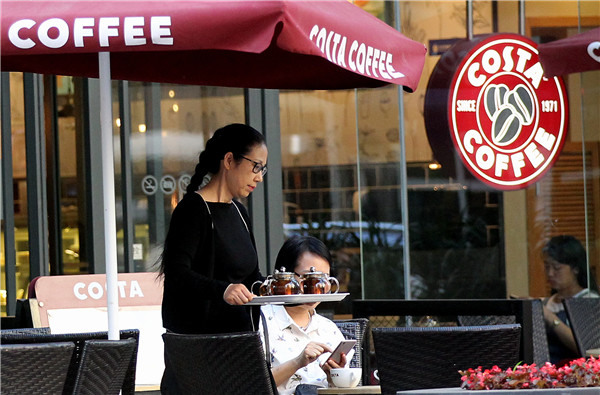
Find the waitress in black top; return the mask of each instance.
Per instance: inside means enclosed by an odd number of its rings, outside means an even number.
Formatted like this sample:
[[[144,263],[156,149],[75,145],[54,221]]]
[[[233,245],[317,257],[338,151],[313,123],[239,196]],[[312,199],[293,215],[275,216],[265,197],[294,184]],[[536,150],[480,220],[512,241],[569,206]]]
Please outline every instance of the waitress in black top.
[[[162,305],[163,326],[169,331],[178,333],[199,334],[251,331],[258,328],[259,309],[243,305],[253,299],[250,287],[254,281],[264,279],[259,271],[257,254],[248,214],[243,205],[234,199],[247,197],[263,179],[266,172],[267,152],[264,137],[252,127],[241,124],[231,124],[217,130],[207,142],[205,150],[200,154],[198,163],[185,195],[173,212],[164,248],[160,271],[164,279],[164,289]],[[166,367],[161,386],[162,393],[174,393],[168,365],[166,360]]]

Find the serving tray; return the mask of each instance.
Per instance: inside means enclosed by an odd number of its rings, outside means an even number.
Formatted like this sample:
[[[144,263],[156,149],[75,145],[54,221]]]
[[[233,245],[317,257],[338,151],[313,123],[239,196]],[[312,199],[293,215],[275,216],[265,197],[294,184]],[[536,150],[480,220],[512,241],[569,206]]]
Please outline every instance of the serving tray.
[[[285,295],[259,296],[255,296],[253,300],[247,303],[246,305],[282,304],[314,303],[315,302],[334,302],[343,300],[350,293],[336,293],[332,294],[307,294]]]

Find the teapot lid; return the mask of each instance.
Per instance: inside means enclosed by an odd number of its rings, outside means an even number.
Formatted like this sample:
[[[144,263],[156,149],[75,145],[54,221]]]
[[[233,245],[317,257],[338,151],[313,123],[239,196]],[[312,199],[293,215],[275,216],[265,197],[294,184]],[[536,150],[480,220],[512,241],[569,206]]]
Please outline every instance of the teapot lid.
[[[275,278],[282,278],[286,279],[289,278],[295,274],[292,272],[286,272],[286,268],[282,266],[280,269],[280,270],[275,269],[273,276]]]
[[[328,275],[327,273],[316,271],[315,267],[310,267],[309,272],[303,274],[304,277],[327,277]]]

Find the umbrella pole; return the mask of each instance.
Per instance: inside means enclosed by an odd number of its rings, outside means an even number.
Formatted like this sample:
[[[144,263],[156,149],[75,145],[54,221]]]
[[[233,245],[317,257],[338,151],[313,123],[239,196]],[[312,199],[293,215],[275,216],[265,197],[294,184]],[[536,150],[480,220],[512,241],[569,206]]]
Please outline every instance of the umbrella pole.
[[[117,260],[115,195],[114,176],[114,155],[112,125],[111,75],[110,70],[110,52],[99,52],[100,107],[101,139],[103,178],[104,221],[106,272],[106,285],[108,320],[108,339],[113,340],[119,340],[118,313],[118,294],[117,275],[118,271]]]

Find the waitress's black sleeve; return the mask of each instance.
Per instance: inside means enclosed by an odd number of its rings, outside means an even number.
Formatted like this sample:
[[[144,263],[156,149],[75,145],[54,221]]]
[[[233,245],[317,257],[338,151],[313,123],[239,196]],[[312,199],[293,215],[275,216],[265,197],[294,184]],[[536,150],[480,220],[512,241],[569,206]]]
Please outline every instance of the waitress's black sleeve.
[[[227,278],[215,278],[215,254],[215,243],[211,217],[204,201],[197,193],[186,194],[173,211],[163,253],[164,289],[162,307],[163,326],[168,330],[179,333],[214,333],[253,330],[249,306],[231,306],[224,302],[223,295],[230,282]],[[258,269],[258,263],[256,259],[256,267],[243,283],[248,284],[262,277]],[[234,202],[246,218],[248,213],[241,204]],[[254,245],[254,240],[250,232],[250,237]],[[256,254],[255,248],[251,253]]]

